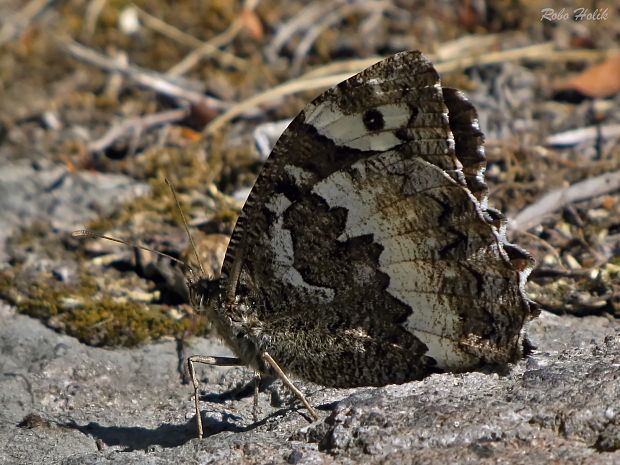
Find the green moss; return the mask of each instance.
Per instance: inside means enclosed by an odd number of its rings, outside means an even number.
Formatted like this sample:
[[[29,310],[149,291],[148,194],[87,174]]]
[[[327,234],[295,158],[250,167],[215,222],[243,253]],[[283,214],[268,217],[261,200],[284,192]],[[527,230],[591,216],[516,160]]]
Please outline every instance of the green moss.
[[[0,297],[14,304],[19,312],[41,320],[55,329],[77,338],[84,343],[95,346],[133,346],[148,340],[155,340],[166,336],[179,337],[187,333],[197,334],[205,331],[205,322],[186,317],[176,318],[166,312],[162,306],[133,302],[118,301],[105,294],[98,288],[94,276],[85,273],[81,275],[78,284],[67,284],[51,278],[37,277],[26,280],[16,276],[16,269],[0,271]]]
[[[176,321],[155,308],[134,302],[122,303],[115,302],[109,298],[103,298],[97,301],[91,301],[67,313],[65,319],[67,332],[82,341],[95,346],[133,346],[150,339],[158,339],[167,335],[179,335],[187,324],[182,321]]]
[[[15,282],[13,274],[9,268],[4,270],[0,270],[0,298],[16,306],[17,293],[15,287]]]
[[[46,284],[43,282],[35,282],[28,288],[28,292],[24,298],[20,298],[17,302],[17,308],[19,312],[30,316],[36,318],[45,320],[57,315],[60,311],[60,302],[63,295],[62,291]]]

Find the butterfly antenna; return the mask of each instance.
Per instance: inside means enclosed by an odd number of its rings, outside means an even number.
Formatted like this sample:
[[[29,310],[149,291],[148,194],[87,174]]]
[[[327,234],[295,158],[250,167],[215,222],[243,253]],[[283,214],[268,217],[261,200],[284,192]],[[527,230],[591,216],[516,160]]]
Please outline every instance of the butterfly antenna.
[[[206,276],[202,263],[198,254],[197,249],[195,243],[191,234],[184,214],[179,201],[174,187],[168,178],[165,178],[165,181],[171,191],[177,206],[179,212],[183,222],[184,227],[190,242],[198,265],[201,272],[202,276]]]
[[[151,248],[127,241],[108,236],[107,235],[99,234],[89,230],[79,230],[71,233],[71,236],[75,238],[96,238],[103,239],[122,244],[132,247],[141,249],[158,255],[169,259],[181,265],[186,269],[192,270],[186,263],[168,254],[155,250]]]

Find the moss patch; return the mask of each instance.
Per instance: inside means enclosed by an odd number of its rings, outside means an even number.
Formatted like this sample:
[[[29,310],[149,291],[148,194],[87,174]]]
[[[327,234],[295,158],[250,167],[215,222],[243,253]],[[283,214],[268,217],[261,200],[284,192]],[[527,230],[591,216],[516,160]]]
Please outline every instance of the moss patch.
[[[33,279],[25,279],[13,270],[0,271],[0,297],[16,306],[19,312],[44,321],[47,325],[59,331],[78,338],[81,342],[94,346],[121,346],[130,347],[148,340],[153,340],[165,337],[182,337],[185,333],[205,332],[205,321],[195,321],[189,313],[177,313],[165,306],[135,302],[128,302],[114,299],[99,289],[93,277],[86,274],[80,277],[79,283],[75,284],[60,282],[52,278],[37,277]]]
[[[90,301],[65,313],[64,321],[67,333],[76,337],[81,341],[96,346],[132,346],[151,339],[158,339],[162,337],[180,335],[187,326],[187,320],[175,320],[161,310],[144,304],[134,302],[122,303],[117,302],[105,297],[96,301]]]

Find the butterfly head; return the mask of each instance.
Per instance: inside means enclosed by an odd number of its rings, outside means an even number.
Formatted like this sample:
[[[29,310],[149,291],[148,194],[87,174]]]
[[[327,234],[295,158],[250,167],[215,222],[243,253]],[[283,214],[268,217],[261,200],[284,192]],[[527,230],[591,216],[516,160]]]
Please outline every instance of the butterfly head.
[[[220,281],[218,277],[209,277],[208,275],[201,273],[197,273],[192,269],[188,267],[184,273],[189,294],[189,301],[193,308],[198,312],[204,312],[211,303],[216,299],[219,294],[220,287],[219,283]]]

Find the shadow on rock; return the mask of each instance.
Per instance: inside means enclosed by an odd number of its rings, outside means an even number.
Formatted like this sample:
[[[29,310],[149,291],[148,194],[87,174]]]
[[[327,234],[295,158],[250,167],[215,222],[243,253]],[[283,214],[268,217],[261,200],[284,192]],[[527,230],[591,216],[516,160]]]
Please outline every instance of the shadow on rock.
[[[275,378],[264,375],[260,377],[258,387],[255,380],[240,385],[221,393],[203,393],[200,397],[201,401],[217,403],[221,404],[231,400],[240,400],[254,395],[257,387],[259,392],[264,392],[272,385],[276,378]]]
[[[155,429],[151,429],[139,427],[126,427],[102,426],[97,423],[92,422],[86,425],[79,425],[73,422],[64,424],[63,427],[75,429],[96,439],[100,439],[108,446],[122,446],[125,451],[144,450],[152,446],[159,446],[167,448],[180,446],[197,437],[195,419],[191,419],[187,424],[164,424]],[[247,430],[247,427],[241,427],[226,421],[219,421],[209,417],[203,419],[203,425],[206,437],[225,431],[239,432]]]

